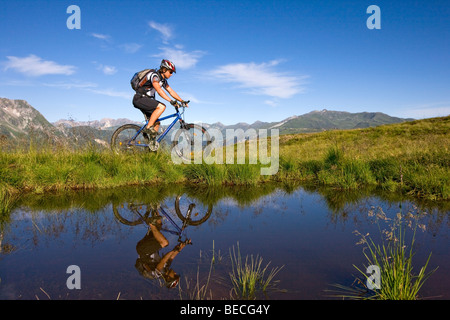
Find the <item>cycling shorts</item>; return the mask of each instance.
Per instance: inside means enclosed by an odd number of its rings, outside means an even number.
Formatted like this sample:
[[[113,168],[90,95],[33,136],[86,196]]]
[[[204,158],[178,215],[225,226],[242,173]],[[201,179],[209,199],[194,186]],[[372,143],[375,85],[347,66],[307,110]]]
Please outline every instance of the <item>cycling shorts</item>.
[[[138,109],[142,112],[147,116],[150,117],[160,103],[164,104],[159,101],[152,97],[151,97],[137,93],[136,92],[133,99],[133,103],[134,107]]]

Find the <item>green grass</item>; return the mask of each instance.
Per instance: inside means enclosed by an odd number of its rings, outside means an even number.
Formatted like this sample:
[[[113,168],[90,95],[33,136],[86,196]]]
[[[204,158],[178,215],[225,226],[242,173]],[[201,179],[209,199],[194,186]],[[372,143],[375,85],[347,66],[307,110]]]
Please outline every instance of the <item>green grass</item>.
[[[426,280],[435,272],[437,268],[428,272],[427,269],[431,256],[431,252],[423,266],[418,269],[414,267],[413,261],[416,232],[418,227],[425,227],[418,224],[420,214],[415,214],[409,213],[403,216],[400,212],[395,218],[388,218],[380,208],[376,215],[378,224],[380,220],[389,223],[388,228],[382,230],[383,239],[378,243],[368,234],[355,233],[362,238],[359,243],[365,245],[363,253],[368,265],[361,269],[354,265],[354,266],[362,276],[362,280],[357,278],[358,287],[351,287],[340,285],[336,285],[342,292],[335,296],[343,298],[360,299],[393,300],[415,300],[420,299],[419,292]],[[380,269],[380,274],[378,288],[369,288],[367,284],[371,277],[366,271],[368,266],[378,266]],[[412,235],[409,242],[407,238],[407,230],[412,229]],[[417,274],[414,270],[418,270]]]
[[[179,285],[179,296],[181,300],[199,300],[220,299],[243,300],[256,300],[268,295],[271,292],[277,291],[282,292],[278,287],[278,280],[274,280],[283,267],[274,267],[269,270],[270,262],[263,265],[263,258],[258,255],[247,255],[243,258],[240,251],[238,242],[236,250],[234,246],[230,249],[230,264],[226,263],[224,257],[219,251],[215,252],[213,240],[213,246],[212,255],[209,261],[208,271],[207,276],[200,277],[200,265],[198,266],[196,278],[193,280],[186,277],[184,283]],[[230,294],[221,297],[213,296],[212,285],[217,289],[218,286],[227,288],[222,292]],[[222,273],[228,273],[230,282],[223,278]]]
[[[98,150],[89,145],[85,150],[70,151],[62,148],[44,147],[39,151],[33,146],[26,150],[0,150],[0,196],[4,199],[14,193],[29,192],[40,193],[55,190],[106,188],[134,185],[146,185],[166,183],[208,185],[255,185],[271,181],[286,183],[290,181],[311,183],[341,189],[355,189],[365,186],[376,186],[387,191],[403,193],[435,200],[450,200],[450,153],[448,149],[450,142],[450,116],[356,130],[337,130],[311,134],[280,135],[279,169],[276,175],[268,176],[261,175],[262,164],[210,164],[174,165],[168,152],[140,154],[117,155],[108,150]]]
[[[263,266],[263,258],[258,255],[254,256],[252,255],[242,258],[238,243],[236,251],[234,245],[230,251],[232,271],[229,274],[233,289],[232,287],[231,295],[233,299],[254,300],[260,293],[264,294],[275,284],[273,280],[283,267],[277,267],[273,268],[269,271],[270,262]]]
[[[278,176],[284,179],[300,179],[342,189],[353,189],[366,185],[376,185],[385,190],[405,193],[434,200],[450,200],[450,154],[449,150],[450,140],[450,117],[443,117],[390,125],[386,125],[373,128],[348,130],[336,130],[313,134],[303,134],[280,136],[280,169]]]

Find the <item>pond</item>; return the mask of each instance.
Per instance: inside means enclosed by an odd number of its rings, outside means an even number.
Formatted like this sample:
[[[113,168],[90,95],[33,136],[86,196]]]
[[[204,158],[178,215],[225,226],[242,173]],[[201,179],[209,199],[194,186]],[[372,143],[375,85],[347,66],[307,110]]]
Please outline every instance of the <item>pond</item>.
[[[238,187],[143,187],[23,196],[9,213],[0,218],[0,300],[117,299],[231,299],[236,297],[230,277],[240,255],[242,263],[261,262],[261,269],[268,265],[265,276],[272,270],[276,273],[266,290],[260,289],[256,299],[291,300],[314,299],[336,299],[331,291],[335,284],[352,286],[356,277],[362,278],[356,269],[368,265],[355,230],[363,234],[369,233],[376,243],[384,237],[381,231],[390,227],[383,221],[376,223],[374,215],[381,212],[394,219],[397,214],[420,214],[420,228],[416,230],[413,261],[416,273],[432,253],[427,270],[438,268],[425,283],[420,292],[421,298],[438,299],[450,299],[449,203],[426,203],[375,190],[346,191],[288,184],[281,186],[268,184],[260,186]],[[188,222],[181,236],[174,231],[183,224],[183,219]],[[171,261],[155,272],[159,261],[166,258]],[[185,216],[189,211],[191,215],[187,221]]]

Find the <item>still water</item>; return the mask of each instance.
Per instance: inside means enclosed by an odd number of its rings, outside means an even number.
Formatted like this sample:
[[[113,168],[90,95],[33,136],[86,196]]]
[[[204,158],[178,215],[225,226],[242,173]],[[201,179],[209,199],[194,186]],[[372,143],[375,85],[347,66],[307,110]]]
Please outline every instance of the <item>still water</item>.
[[[381,231],[389,228],[389,223],[377,221],[373,214],[383,212],[391,219],[398,214],[421,213],[419,223],[422,228],[416,230],[413,261],[416,273],[432,253],[427,271],[439,267],[427,281],[420,292],[420,297],[434,299],[450,299],[449,203],[422,203],[391,194],[368,190],[351,192],[303,186],[284,186],[266,185],[257,187],[224,188],[146,187],[26,196],[19,200],[14,209],[0,218],[0,299],[112,299],[192,299],[202,288],[203,299],[230,299],[233,293],[230,275],[233,269],[232,257],[241,254],[242,262],[260,261],[263,268],[269,263],[266,276],[274,267],[278,272],[266,291],[258,294],[257,299],[337,299],[331,296],[335,284],[351,286],[356,277],[363,279],[354,266],[364,269],[367,263],[363,253],[364,245],[356,244],[360,239],[355,230],[371,236],[376,242],[383,238]],[[176,232],[188,210],[192,214],[181,237]],[[169,261],[159,273],[155,271],[162,258]],[[68,271],[68,266],[78,266],[78,271]],[[412,235],[412,229],[407,231],[407,235]]]

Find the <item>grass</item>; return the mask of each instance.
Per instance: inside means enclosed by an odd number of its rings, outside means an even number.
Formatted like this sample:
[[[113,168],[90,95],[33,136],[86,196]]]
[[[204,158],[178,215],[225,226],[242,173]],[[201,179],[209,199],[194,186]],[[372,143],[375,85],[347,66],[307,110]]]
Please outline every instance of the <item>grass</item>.
[[[64,148],[43,147],[39,150],[33,145],[27,150],[0,150],[0,197],[3,209],[11,206],[11,195],[24,192],[41,193],[73,189],[97,189],[136,185],[147,185],[165,183],[177,184],[232,185],[251,185],[262,184],[269,181],[286,183],[290,181],[305,182],[341,189],[355,189],[365,186],[375,186],[391,192],[399,192],[433,200],[450,200],[450,153],[448,149],[450,143],[449,126],[450,116],[356,130],[337,130],[311,134],[281,135],[280,140],[279,169],[276,175],[268,176],[261,175],[261,164],[208,164],[176,165],[172,164],[170,155],[166,152],[140,154],[117,155],[105,149],[100,150],[90,146],[72,152]]]
[[[245,261],[241,256],[238,243],[236,251],[234,245],[230,251],[232,270],[229,274],[233,287],[231,295],[234,299],[251,300],[256,299],[258,294],[261,293],[265,294],[270,287],[274,284],[273,281],[277,274],[283,267],[277,267],[273,268],[267,273],[270,263],[270,262],[263,266],[263,258],[258,255],[255,256],[251,255],[245,257]]]
[[[433,200],[450,200],[450,154],[449,150],[450,140],[450,117],[442,117],[382,126],[373,128],[349,130],[336,130],[313,134],[303,134],[280,136],[280,170],[278,176],[284,179],[298,179],[308,181],[341,189],[354,189],[366,185],[375,185],[385,190],[404,193]]]
[[[368,265],[362,269],[356,266],[354,266],[361,275],[363,279],[357,278],[356,283],[360,286],[356,287],[348,287],[340,285],[336,285],[342,292],[337,297],[356,299],[397,300],[415,300],[419,299],[419,292],[426,280],[435,272],[437,268],[429,272],[426,271],[431,257],[431,252],[423,266],[420,268],[418,273],[414,273],[413,257],[415,254],[414,249],[416,232],[418,227],[425,228],[417,223],[420,215],[416,215],[409,213],[404,216],[400,213],[393,219],[387,218],[383,211],[379,208],[379,212],[376,213],[377,221],[381,220],[390,223],[389,228],[381,231],[384,237],[380,245],[376,243],[369,234],[363,234],[356,232],[361,238],[359,244],[366,245],[363,252]],[[378,266],[380,271],[379,276],[379,281],[374,288],[370,288],[368,281],[372,281],[371,276],[366,272],[368,266]],[[412,236],[410,242],[407,241],[406,230],[412,228]]]
[[[236,300],[255,300],[260,298],[261,294],[266,295],[269,291],[277,289],[278,281],[274,280],[276,276],[284,267],[277,267],[273,268],[269,271],[270,262],[264,265],[262,256],[256,255],[248,255],[244,258],[240,255],[239,242],[235,250],[234,245],[230,251],[230,259],[231,265],[227,265],[225,270],[228,270],[229,280],[228,282],[220,277],[219,281],[214,280],[216,270],[215,266],[219,264],[224,264],[224,256],[218,251],[217,253],[214,248],[214,240],[213,245],[212,255],[209,261],[209,270],[205,279],[201,279],[198,266],[195,282],[185,277],[185,284],[179,286],[179,296],[181,300],[201,300],[218,299],[214,297],[210,286],[214,282],[218,282],[228,288],[229,295],[221,298]],[[222,273],[227,271],[221,270]]]

